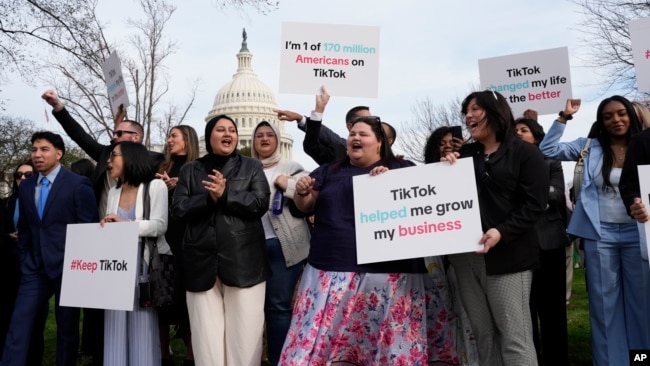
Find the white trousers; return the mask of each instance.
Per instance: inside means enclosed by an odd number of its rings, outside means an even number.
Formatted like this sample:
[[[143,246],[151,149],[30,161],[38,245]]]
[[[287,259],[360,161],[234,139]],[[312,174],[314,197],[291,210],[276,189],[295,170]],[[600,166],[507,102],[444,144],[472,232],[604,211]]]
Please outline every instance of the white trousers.
[[[187,303],[189,314],[195,362],[197,366],[259,366],[261,361],[263,340],[265,288],[265,281],[250,288],[241,288],[226,286],[218,278],[213,288],[204,292],[187,292]]]

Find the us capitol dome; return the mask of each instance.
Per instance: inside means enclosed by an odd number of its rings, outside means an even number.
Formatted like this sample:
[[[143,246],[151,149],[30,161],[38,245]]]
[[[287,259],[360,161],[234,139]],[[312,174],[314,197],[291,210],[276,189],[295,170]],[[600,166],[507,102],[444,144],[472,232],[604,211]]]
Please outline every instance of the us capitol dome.
[[[293,137],[285,131],[285,122],[277,119],[277,115],[273,111],[277,106],[274,94],[268,86],[258,79],[257,75],[253,73],[251,61],[253,56],[247,48],[247,36],[244,28],[242,46],[237,56],[238,62],[238,68],[231,81],[222,86],[214,99],[213,106],[205,119],[206,123],[215,116],[225,114],[234,120],[238,128],[239,140],[238,149],[246,147],[252,148],[252,136],[255,126],[261,121],[267,121],[277,127],[281,134],[280,149],[283,158],[292,159]],[[200,146],[204,146],[203,142]]]

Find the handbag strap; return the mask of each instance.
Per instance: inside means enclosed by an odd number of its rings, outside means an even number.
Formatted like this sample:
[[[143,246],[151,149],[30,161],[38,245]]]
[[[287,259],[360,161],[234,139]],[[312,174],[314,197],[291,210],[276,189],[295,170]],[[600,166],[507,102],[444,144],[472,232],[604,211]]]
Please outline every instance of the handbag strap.
[[[154,254],[157,254],[157,242],[153,240],[149,240],[149,237],[142,237],[142,241],[143,243],[141,253],[141,259],[144,255],[145,246],[149,247],[149,252],[150,256],[149,261],[148,271],[150,274],[153,263]],[[149,190],[150,186],[150,181],[145,183],[144,182],[143,201],[143,218],[148,221],[150,218],[151,203]]]
[[[592,139],[590,138],[588,138],[583,149],[581,150],[580,155],[578,162],[578,163],[582,163],[586,155],[589,151],[590,146]]]

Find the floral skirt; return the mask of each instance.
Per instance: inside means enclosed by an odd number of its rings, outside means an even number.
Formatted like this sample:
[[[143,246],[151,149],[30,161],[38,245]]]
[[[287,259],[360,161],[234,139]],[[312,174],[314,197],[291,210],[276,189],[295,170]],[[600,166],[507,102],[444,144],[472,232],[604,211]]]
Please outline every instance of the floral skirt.
[[[447,326],[449,314],[442,303],[428,274],[391,273],[387,274],[321,271],[307,265],[303,273],[295,304],[290,328],[285,341],[280,360],[281,365],[326,365],[338,363],[357,365],[425,365],[437,362],[458,365],[459,359],[456,350],[454,327]]]

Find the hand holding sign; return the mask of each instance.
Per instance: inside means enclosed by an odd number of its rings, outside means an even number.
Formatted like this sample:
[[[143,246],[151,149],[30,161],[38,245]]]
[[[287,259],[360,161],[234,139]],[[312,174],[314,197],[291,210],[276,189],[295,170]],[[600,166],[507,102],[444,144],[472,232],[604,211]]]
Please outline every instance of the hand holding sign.
[[[643,223],[647,222],[650,218],[650,216],[643,203],[641,198],[634,198],[634,203],[630,207],[630,212],[634,219],[638,221],[639,223]]]
[[[484,233],[479,242],[479,244],[484,245],[483,249],[478,250],[477,253],[485,254],[501,240],[501,233],[495,228],[491,228]]]

